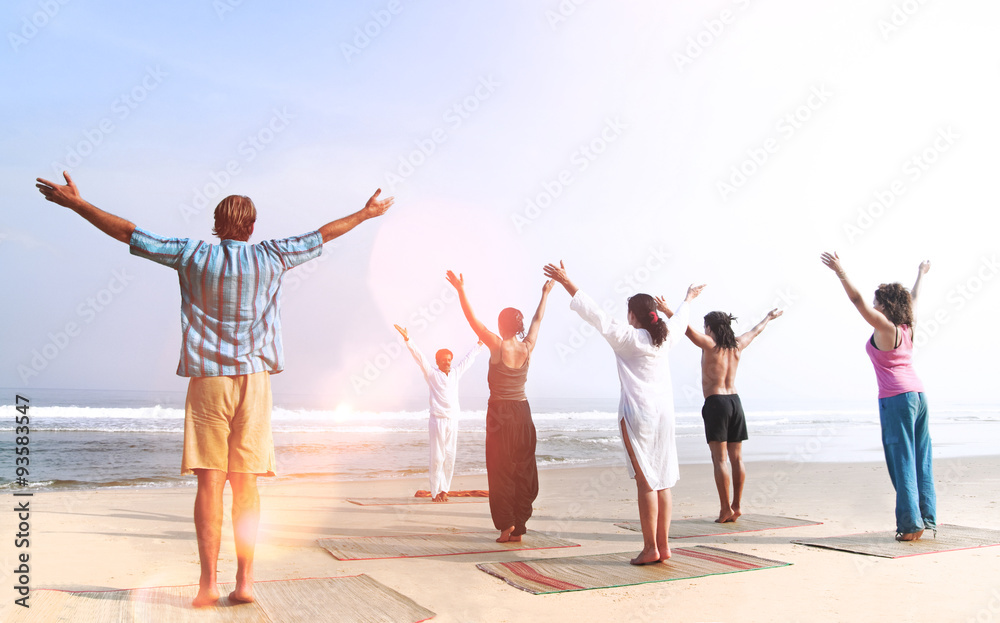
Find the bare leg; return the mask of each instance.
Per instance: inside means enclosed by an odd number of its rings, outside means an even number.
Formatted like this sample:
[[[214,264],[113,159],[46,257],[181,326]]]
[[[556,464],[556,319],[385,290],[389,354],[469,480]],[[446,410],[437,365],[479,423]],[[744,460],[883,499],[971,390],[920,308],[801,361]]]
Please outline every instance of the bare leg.
[[[257,475],[248,473],[230,473],[228,477],[233,491],[233,501],[232,516],[237,559],[236,589],[229,594],[230,600],[238,602],[253,602],[253,562],[260,515],[260,502],[257,487]]]
[[[713,463],[714,473],[717,488],[720,501],[720,513],[716,522],[721,523],[733,521],[729,496],[730,474],[730,469],[727,460],[727,446],[726,442],[721,442],[711,441],[709,444]]]
[[[732,469],[732,485],[733,495],[731,507],[732,513],[732,518],[728,521],[736,521],[741,515],[741,499],[746,477],[746,470],[742,458],[742,442],[733,442],[728,445],[728,453]]]
[[[656,543],[659,554],[659,559],[662,563],[671,557],[671,553],[668,540],[672,511],[672,495],[670,489],[657,490],[657,502],[658,506],[656,538]]]
[[[220,547],[223,512],[223,492],[227,475],[220,470],[198,469],[196,473],[198,478],[198,486],[194,508],[194,518],[201,570],[198,593],[192,603],[195,608],[214,604],[220,597],[217,586],[217,564]]]
[[[660,562],[660,553],[657,547],[656,534],[660,525],[658,521],[659,501],[658,493],[651,488],[645,478],[635,458],[633,450],[626,431],[624,421],[621,421],[621,431],[626,449],[636,475],[636,481],[639,513],[644,546],[639,555],[631,560],[631,564],[638,565]]]

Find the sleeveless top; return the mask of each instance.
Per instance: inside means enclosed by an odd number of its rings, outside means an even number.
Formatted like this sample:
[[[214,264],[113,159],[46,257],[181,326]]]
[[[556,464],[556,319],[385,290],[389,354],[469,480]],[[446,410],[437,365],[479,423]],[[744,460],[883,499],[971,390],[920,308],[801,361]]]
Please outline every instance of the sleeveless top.
[[[530,351],[528,356],[521,368],[512,368],[506,365],[501,358],[496,364],[490,360],[487,379],[490,392],[490,400],[502,400],[525,401],[526,397],[524,390],[530,359]]]
[[[924,392],[923,386],[916,374],[912,364],[913,343],[911,337],[912,329],[907,325],[900,325],[896,331],[902,336],[896,348],[887,351],[879,350],[874,344],[874,335],[866,344],[866,351],[874,365],[879,391],[878,395],[880,399],[894,396],[909,392]]]

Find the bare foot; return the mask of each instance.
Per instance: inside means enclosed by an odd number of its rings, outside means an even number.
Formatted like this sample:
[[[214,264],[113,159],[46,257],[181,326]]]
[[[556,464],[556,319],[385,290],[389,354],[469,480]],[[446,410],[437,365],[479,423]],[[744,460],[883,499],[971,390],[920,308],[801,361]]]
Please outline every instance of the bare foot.
[[[449,500],[447,493],[448,492],[441,492],[441,501],[444,502],[448,502]]]
[[[254,597],[251,589],[241,590],[238,588],[229,594],[229,600],[236,603],[250,603],[254,601]]]
[[[727,521],[731,522],[735,522],[742,514],[739,506],[734,506],[731,508],[732,512],[732,517]]]
[[[659,562],[664,562],[671,558],[672,554],[669,544],[664,547],[658,547],[658,551],[660,552]]]
[[[444,493],[440,493],[433,497],[432,501],[436,503],[444,501],[444,499],[442,499]]]
[[[192,607],[199,608],[209,606],[215,604],[218,600],[220,596],[216,586],[214,585],[209,588],[200,588],[198,594],[192,602]]]
[[[656,548],[644,548],[637,557],[631,559],[630,563],[633,565],[643,565],[657,563],[661,560],[660,555]]]
[[[508,542],[512,540],[511,535],[515,528],[515,526],[511,526],[511,527],[502,531],[499,538],[496,539],[496,542],[501,543]]]
[[[901,541],[914,541],[919,540],[922,536],[925,530],[921,530],[914,533],[904,533],[896,536],[896,540]]]
[[[733,521],[733,514],[732,509],[726,508],[720,511],[719,518],[714,521],[717,523],[725,523]]]
[[[522,540],[522,535],[511,535],[508,540],[508,542],[521,542]]]

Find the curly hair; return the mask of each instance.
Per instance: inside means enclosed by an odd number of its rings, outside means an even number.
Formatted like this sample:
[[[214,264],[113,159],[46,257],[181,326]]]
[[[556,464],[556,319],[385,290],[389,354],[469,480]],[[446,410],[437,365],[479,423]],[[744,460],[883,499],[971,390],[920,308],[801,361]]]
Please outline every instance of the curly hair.
[[[738,349],[738,344],[732,326],[732,322],[737,320],[736,317],[721,311],[713,311],[704,316],[705,325],[711,330],[716,344],[716,348],[721,350],[734,349]]]
[[[914,323],[912,307],[912,300],[910,291],[900,283],[892,283],[888,284],[880,284],[875,292],[875,298],[882,306],[882,312],[895,326],[906,325],[912,327]]]
[[[665,321],[658,315],[655,300],[648,294],[640,293],[628,298],[628,309],[636,318],[641,328],[646,329],[650,335],[654,346],[659,347],[666,339],[668,332]]]

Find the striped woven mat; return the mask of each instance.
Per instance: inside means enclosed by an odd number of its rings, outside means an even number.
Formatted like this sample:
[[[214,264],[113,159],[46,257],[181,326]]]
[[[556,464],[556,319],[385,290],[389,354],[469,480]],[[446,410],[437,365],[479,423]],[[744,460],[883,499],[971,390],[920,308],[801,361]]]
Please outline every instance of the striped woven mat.
[[[445,533],[326,538],[318,540],[318,544],[340,560],[360,560],[438,556],[554,548],[579,547],[579,544],[530,530],[519,542],[496,543],[498,531],[482,532]]]
[[[814,525],[821,525],[822,522],[793,518],[765,515],[750,514],[741,516],[736,522],[716,523],[712,517],[682,519],[671,521],[670,539],[680,539],[705,536],[713,536],[727,534],[785,528]],[[618,527],[635,531],[641,532],[640,524],[637,520],[614,524]]]
[[[234,584],[219,584],[222,597],[215,606],[195,609],[190,605],[197,592],[198,585],[81,592],[41,589],[32,589],[29,608],[16,607],[7,620],[11,623],[49,623],[57,621],[89,623],[152,622],[158,623],[215,622],[238,623],[300,623],[304,621],[321,621],[335,623],[417,623],[435,617],[434,613],[366,575],[344,577],[258,582],[254,585],[255,603],[231,604],[226,596],[234,589]]]
[[[721,574],[786,566],[791,564],[707,546],[697,546],[688,548],[672,548],[672,558],[666,562],[640,566],[630,565],[629,561],[635,552],[496,563],[484,563],[476,566],[481,570],[502,579],[512,586],[534,594],[541,594],[615,587],[693,578]]]
[[[994,546],[1000,545],[1000,530],[974,528],[947,524],[943,524],[938,527],[936,538],[933,532],[927,530],[921,540],[901,542],[895,540],[895,531],[863,533],[833,537],[793,540],[793,543],[860,554],[889,558],[898,558],[926,554]]]
[[[425,497],[412,497],[363,498],[355,498],[347,499],[348,502],[361,506],[405,505],[430,505],[445,506],[449,504],[478,503],[489,503],[489,497],[452,497],[446,502],[433,502],[431,498]]]

